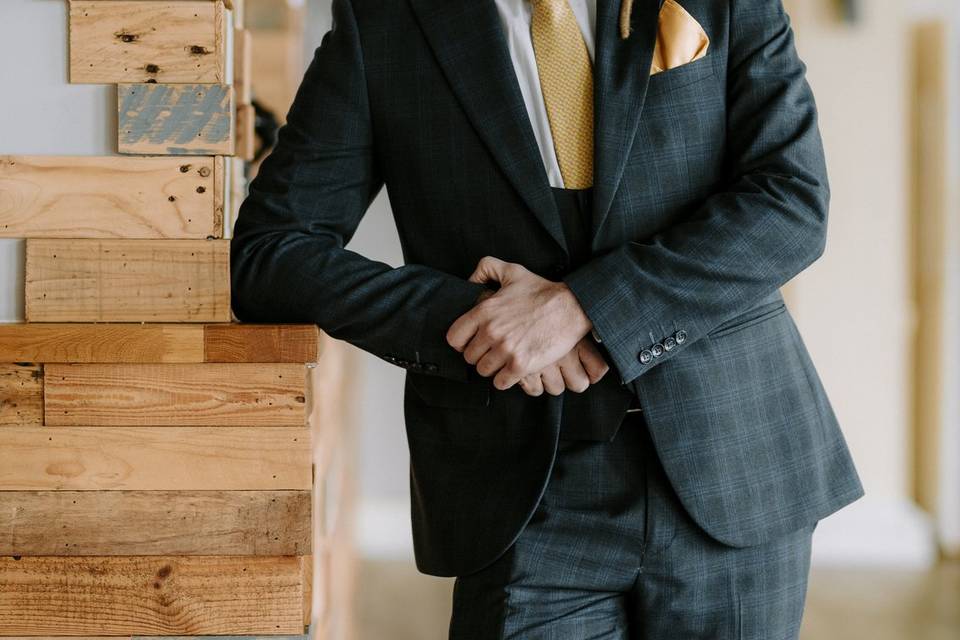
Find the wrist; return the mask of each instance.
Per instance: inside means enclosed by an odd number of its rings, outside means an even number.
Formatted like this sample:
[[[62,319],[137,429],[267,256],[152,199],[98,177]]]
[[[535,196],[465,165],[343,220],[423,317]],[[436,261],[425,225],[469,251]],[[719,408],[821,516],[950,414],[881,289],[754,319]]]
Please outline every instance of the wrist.
[[[567,316],[571,318],[578,340],[591,334],[598,343],[600,338],[596,335],[592,322],[580,304],[578,300],[566,283],[560,282],[558,284]]]

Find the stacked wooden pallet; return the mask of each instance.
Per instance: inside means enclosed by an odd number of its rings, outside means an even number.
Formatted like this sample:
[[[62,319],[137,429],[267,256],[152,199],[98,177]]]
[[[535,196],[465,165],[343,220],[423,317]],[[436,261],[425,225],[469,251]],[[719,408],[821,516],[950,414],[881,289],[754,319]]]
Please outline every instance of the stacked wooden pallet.
[[[0,325],[0,430],[0,636],[103,635],[302,634],[310,615],[312,449],[307,407],[313,369],[303,364],[319,360],[320,335],[314,325],[267,325],[176,323],[25,323]]]
[[[0,156],[0,237],[25,238],[24,322],[0,325],[0,636],[301,636],[314,618],[320,638],[348,638],[349,575],[332,578],[338,564],[349,566],[349,535],[342,496],[350,489],[349,441],[342,428],[343,351],[312,324],[253,325],[231,322],[227,196],[237,140],[235,101],[239,84],[226,82],[228,28],[233,30],[238,0],[70,0],[70,81],[118,85],[118,151],[129,156]],[[314,570],[320,568],[323,591],[314,592]]]

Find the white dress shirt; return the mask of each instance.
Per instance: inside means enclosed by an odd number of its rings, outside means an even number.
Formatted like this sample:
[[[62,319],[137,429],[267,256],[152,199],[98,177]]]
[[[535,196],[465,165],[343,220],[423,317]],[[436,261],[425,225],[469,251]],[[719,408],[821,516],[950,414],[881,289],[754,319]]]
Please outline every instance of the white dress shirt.
[[[543,98],[530,31],[531,11],[530,0],[495,0],[503,26],[511,58],[526,108],[544,164],[549,182],[552,187],[564,187],[557,159]],[[591,62],[594,58],[596,11],[596,0],[568,0],[584,38]]]

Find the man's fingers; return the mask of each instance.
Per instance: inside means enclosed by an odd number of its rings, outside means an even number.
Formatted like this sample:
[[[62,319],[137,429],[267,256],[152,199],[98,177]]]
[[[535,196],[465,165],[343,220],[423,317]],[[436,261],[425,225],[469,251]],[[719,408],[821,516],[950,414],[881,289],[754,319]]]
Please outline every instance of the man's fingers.
[[[476,307],[462,315],[453,322],[446,333],[446,339],[449,345],[458,351],[463,352],[465,348],[477,332],[479,325],[479,314]]]
[[[558,365],[566,389],[579,393],[584,391],[590,386],[590,380],[577,354],[573,353],[570,357],[565,357],[559,361]]]
[[[509,263],[491,256],[486,256],[479,261],[474,271],[468,279],[471,282],[482,284],[491,281],[495,281],[503,284],[505,267]]]
[[[481,376],[488,377],[493,375],[504,368],[506,357],[497,350],[490,349],[483,354],[476,363],[476,370]],[[513,382],[518,382],[519,378]]]
[[[551,365],[541,371],[540,375],[544,390],[548,393],[555,396],[562,394],[566,388],[566,385],[560,369],[557,365]]]
[[[539,373],[535,373],[522,378],[519,384],[526,394],[532,396],[540,396],[545,391]]]
[[[472,365],[477,365],[485,355],[489,352],[491,345],[487,342],[481,339],[481,335],[477,333],[464,348],[462,352],[465,361]]]
[[[496,388],[500,390],[505,390],[511,388],[529,373],[525,371],[523,372],[515,372],[514,369],[508,366],[503,366],[497,373],[493,380],[493,383]]]
[[[585,341],[584,345],[577,350],[580,362],[589,379],[590,384],[594,384],[600,380],[609,370],[609,366],[597,348]]]

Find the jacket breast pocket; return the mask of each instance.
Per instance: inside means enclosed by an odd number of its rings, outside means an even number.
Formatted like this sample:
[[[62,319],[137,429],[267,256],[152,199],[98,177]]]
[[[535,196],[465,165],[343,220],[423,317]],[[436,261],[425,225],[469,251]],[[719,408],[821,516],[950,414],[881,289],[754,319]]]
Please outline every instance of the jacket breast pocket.
[[[476,408],[485,407],[490,404],[491,384],[487,379],[482,382],[461,382],[441,377],[416,373],[408,370],[406,374],[406,386],[425,404],[432,407],[451,408]]]
[[[697,60],[651,75],[648,82],[646,100],[663,98],[669,101],[670,95],[681,90],[697,95],[703,94],[708,95],[719,92],[714,56],[708,55]],[[715,82],[706,82],[712,79]]]

